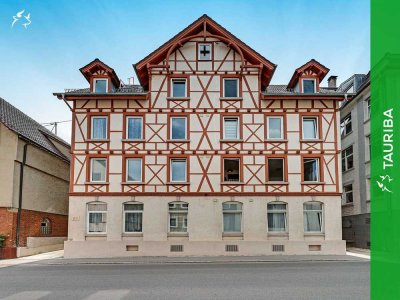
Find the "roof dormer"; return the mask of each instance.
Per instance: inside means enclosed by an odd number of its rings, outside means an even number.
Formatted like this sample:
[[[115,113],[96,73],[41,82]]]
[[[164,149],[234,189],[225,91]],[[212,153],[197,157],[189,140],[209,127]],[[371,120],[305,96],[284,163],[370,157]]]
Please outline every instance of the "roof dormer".
[[[114,70],[103,62],[96,58],[96,59],[80,69],[81,72],[86,79],[90,84],[90,91],[93,93],[107,93],[114,90],[120,86],[120,80]]]
[[[300,93],[305,93],[310,94],[319,92],[319,87],[320,83],[329,71],[329,69],[313,59],[308,62],[302,66],[296,69],[287,87],[288,88]]]

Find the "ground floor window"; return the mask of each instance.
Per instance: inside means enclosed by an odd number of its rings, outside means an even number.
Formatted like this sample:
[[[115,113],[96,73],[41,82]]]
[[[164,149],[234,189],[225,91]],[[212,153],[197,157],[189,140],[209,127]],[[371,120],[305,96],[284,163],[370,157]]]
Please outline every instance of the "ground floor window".
[[[88,224],[87,229],[88,233],[106,233],[107,217],[107,204],[103,203],[89,203],[88,206]]]
[[[287,231],[286,226],[286,203],[269,203],[267,207],[268,229],[269,232],[285,232]]]
[[[322,210],[322,203],[316,202],[307,202],[303,204],[304,214],[304,231],[307,232],[322,232],[322,226],[323,222],[322,217],[323,217]]]
[[[143,208],[143,204],[139,203],[125,203],[124,206],[124,229],[125,233],[143,232],[142,231]]]
[[[224,232],[242,232],[241,220],[242,216],[242,203],[229,202],[227,203],[223,203],[223,226]]]
[[[174,203],[169,203],[169,232],[187,232],[188,218],[188,203],[180,202],[172,202]]]

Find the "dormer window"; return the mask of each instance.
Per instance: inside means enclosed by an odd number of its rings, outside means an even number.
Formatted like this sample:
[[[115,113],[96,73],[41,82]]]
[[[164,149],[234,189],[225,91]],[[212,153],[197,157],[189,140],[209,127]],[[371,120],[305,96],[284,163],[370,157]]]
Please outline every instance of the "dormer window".
[[[303,93],[315,93],[316,91],[316,83],[315,79],[304,79],[302,80],[303,86],[302,84],[303,89]]]
[[[108,80],[106,79],[94,79],[93,90],[94,93],[107,93],[108,89]]]
[[[212,55],[211,50],[211,44],[207,44],[201,43],[202,44],[198,44],[198,56],[199,60],[211,60]]]

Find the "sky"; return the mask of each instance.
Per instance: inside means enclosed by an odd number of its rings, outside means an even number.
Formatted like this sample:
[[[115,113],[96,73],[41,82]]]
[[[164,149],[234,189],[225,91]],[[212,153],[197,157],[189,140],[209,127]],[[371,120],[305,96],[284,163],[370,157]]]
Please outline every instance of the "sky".
[[[221,1],[215,0],[188,1],[152,0],[143,1],[111,0],[0,0],[0,96],[40,123],[71,120],[71,113],[65,104],[52,95],[53,92],[62,92],[66,88],[88,88],[88,84],[78,69],[97,57],[113,68],[124,82],[134,75],[133,65],[202,15],[207,14],[251,47],[278,66],[271,84],[287,84],[295,69],[313,58],[331,69],[327,77],[337,75],[339,83],[356,73],[368,73],[370,66],[370,0],[335,1],[269,0],[260,1],[240,0]],[[70,142],[70,121],[59,124],[58,135]],[[11,26],[17,13],[23,11],[21,17]],[[28,22],[25,16],[32,22],[25,26]]]

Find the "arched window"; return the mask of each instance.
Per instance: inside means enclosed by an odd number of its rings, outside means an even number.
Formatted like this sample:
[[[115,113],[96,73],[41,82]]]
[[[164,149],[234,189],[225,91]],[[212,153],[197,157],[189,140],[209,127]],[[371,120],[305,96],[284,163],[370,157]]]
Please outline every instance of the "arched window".
[[[287,230],[287,204],[282,202],[270,202],[272,203],[268,203],[267,208],[268,230],[270,232],[286,232]]]
[[[44,218],[41,223],[41,225],[40,230],[42,235],[47,235],[51,234],[51,222],[48,218]]]
[[[322,203],[318,202],[307,202],[303,204],[304,216],[304,231],[307,232],[322,232],[323,228],[323,208]]]
[[[129,233],[142,232],[143,207],[143,203],[133,202],[128,202],[130,203],[125,203],[123,204],[124,214],[123,216],[124,220],[124,231],[125,233]]]
[[[102,202],[93,202],[87,204],[87,232],[90,233],[106,233],[107,217],[107,204]]]
[[[169,203],[169,232],[187,232],[188,216],[188,203],[182,202],[171,202],[173,203]]]
[[[241,220],[242,218],[242,204],[238,202],[225,202],[227,203],[223,203],[223,220],[224,232],[238,232],[238,233],[242,232]]]

